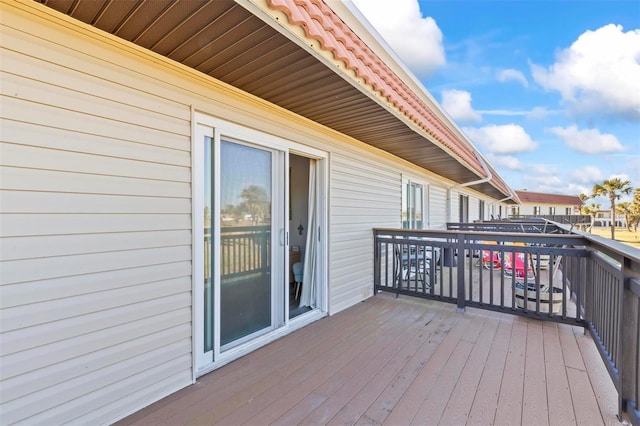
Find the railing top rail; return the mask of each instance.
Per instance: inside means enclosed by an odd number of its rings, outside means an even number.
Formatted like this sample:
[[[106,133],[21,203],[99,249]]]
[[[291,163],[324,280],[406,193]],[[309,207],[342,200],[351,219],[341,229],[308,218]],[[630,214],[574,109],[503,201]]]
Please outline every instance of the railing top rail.
[[[574,244],[579,244],[583,239],[581,235],[563,234],[523,233],[519,232],[476,231],[466,230],[423,230],[407,229],[385,228],[374,228],[373,230],[375,235],[381,235],[386,234],[394,236],[423,237],[448,238],[446,237],[454,238],[462,234],[468,237],[469,240],[479,240],[493,238],[503,239],[506,241],[517,241],[542,240],[559,243],[562,241],[568,241]]]
[[[614,254],[626,258],[631,259],[636,263],[640,263],[640,249],[615,241],[585,232],[574,229],[564,224],[559,224],[555,222],[549,222],[568,232],[571,232],[571,234],[580,236],[589,242],[589,246],[607,253]]]
[[[254,226],[225,226],[220,228],[222,233],[241,233],[239,232],[251,233],[262,232],[266,230],[270,230],[271,226],[269,225],[258,225]]]

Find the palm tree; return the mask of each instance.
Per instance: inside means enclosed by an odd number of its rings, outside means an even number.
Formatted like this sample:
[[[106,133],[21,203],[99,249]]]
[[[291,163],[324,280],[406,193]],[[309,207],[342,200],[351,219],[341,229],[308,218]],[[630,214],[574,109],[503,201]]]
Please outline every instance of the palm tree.
[[[611,205],[611,239],[615,241],[615,224],[616,200],[620,199],[623,194],[630,194],[633,190],[629,180],[622,180],[619,178],[614,178],[605,180],[601,183],[594,185],[592,192],[592,197],[601,196],[608,197]]]
[[[632,207],[632,203],[630,202],[620,202],[616,207],[616,213],[621,214],[623,215],[625,219],[625,223],[629,232],[631,232],[631,217],[633,213]]]
[[[628,226],[634,226],[634,232],[637,232],[638,228],[640,224],[640,188],[636,188],[634,192],[633,199],[631,203],[631,213]]]
[[[589,231],[591,231],[594,225],[596,214],[600,211],[601,205],[599,204],[592,203],[589,205],[585,205],[581,208],[581,212],[586,215],[590,215],[591,221]]]

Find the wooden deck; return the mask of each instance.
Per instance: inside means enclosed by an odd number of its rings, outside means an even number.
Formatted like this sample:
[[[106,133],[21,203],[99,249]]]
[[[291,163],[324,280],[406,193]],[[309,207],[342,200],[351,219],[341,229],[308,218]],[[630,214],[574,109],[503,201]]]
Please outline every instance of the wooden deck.
[[[319,424],[436,424],[455,425],[470,424],[533,425],[617,424],[617,394],[592,341],[580,328],[471,309],[459,314],[453,305],[381,294],[334,316],[319,321],[200,378],[198,382],[123,420],[120,424],[160,425]]]

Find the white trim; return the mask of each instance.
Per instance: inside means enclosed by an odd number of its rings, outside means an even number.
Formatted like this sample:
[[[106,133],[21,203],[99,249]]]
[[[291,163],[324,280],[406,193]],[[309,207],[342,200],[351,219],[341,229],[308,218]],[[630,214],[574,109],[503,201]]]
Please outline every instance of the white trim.
[[[195,230],[198,229],[196,216],[193,212],[197,211],[198,207],[192,193],[192,214],[191,220],[192,226],[191,232],[192,242],[191,246],[192,252],[192,295],[191,293],[192,318],[191,333],[192,337],[197,336],[198,324],[203,324],[203,318],[198,319],[198,310],[193,308],[197,302],[196,297],[197,293],[196,288],[196,279],[197,273],[196,256],[197,258],[195,239]],[[190,107],[191,129],[191,151],[192,191],[195,186],[193,183],[197,173],[197,163],[196,158],[200,158],[195,155],[197,142],[197,128],[195,118],[195,109],[192,104]],[[196,365],[198,365],[198,354],[202,352],[198,346],[197,339],[192,338],[192,383],[196,383]]]
[[[194,376],[198,377],[209,372],[274,340],[302,327],[327,315],[328,309],[328,210],[329,154],[324,151],[273,135],[220,119],[194,109],[193,116],[192,161],[193,249],[193,285],[194,335]],[[223,135],[237,141],[263,146],[274,153],[273,171],[280,169],[280,165],[284,164],[284,176],[274,176],[273,183],[274,187],[273,194],[277,194],[276,188],[280,187],[287,188],[289,177],[287,171],[289,153],[317,160],[319,203],[318,207],[320,248],[318,255],[319,267],[318,308],[292,319],[288,315],[288,286],[284,286],[284,294],[275,288],[279,282],[284,283],[288,275],[285,267],[278,269],[278,273],[272,277],[275,298],[284,298],[285,302],[274,305],[273,319],[271,328],[257,332],[241,340],[239,344],[220,350],[220,332],[219,309],[215,310],[213,355],[203,353],[204,313],[200,306],[202,302],[203,284],[200,279],[204,272],[203,243],[195,231],[203,228],[204,195],[202,190],[204,186],[204,151],[202,142],[205,136],[213,137],[214,157],[213,170],[219,170],[220,155],[219,151],[220,141]],[[289,223],[283,218],[273,218],[283,224],[285,242],[283,246],[279,243],[280,237],[276,237],[272,246],[272,262],[282,262],[283,266],[288,264],[288,247]],[[285,189],[283,199],[278,195],[272,201],[273,205],[281,204],[283,209],[280,215],[285,214],[289,195]],[[219,250],[213,250],[212,270],[219,271],[220,259]],[[220,222],[214,219],[211,238],[215,242],[220,232]],[[211,217],[220,217],[220,204],[218,199],[212,207]],[[214,186],[212,192],[216,198],[220,192],[219,179],[214,179]],[[214,300],[220,300],[220,286],[214,286]],[[280,256],[281,248],[285,254]]]

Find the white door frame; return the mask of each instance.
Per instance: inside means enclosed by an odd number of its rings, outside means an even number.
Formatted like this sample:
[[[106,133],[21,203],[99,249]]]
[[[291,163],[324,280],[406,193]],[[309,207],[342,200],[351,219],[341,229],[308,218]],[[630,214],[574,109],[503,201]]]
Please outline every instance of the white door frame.
[[[328,188],[329,164],[328,153],[308,146],[194,111],[192,115],[193,121],[192,140],[192,313],[193,379],[215,369],[280,337],[306,325],[326,315],[328,311]],[[289,221],[284,219],[284,255],[282,259],[273,258],[273,261],[282,261],[282,276],[278,278],[284,286],[284,324],[252,340],[221,353],[219,344],[220,326],[219,321],[214,321],[214,343],[213,362],[210,354],[204,355],[204,317],[203,300],[204,242],[200,230],[204,229],[204,136],[213,136],[215,150],[219,150],[219,141],[221,136],[284,152],[284,171],[289,169],[289,152],[316,160],[319,234],[317,309],[289,320],[288,309],[288,272],[285,266],[289,264]],[[289,206],[289,173],[284,173],[284,183],[281,178],[274,183],[285,187],[283,201],[285,206]],[[212,238],[220,233],[220,220],[213,220]],[[213,249],[213,265],[219,265],[219,250]],[[214,179],[213,194],[220,194],[219,179]],[[214,285],[214,300],[220,300],[219,287]],[[214,212],[220,207],[216,205],[211,213],[212,217],[220,218]],[[214,160],[219,161],[219,151],[214,153]],[[219,167],[214,165],[214,171]]]

